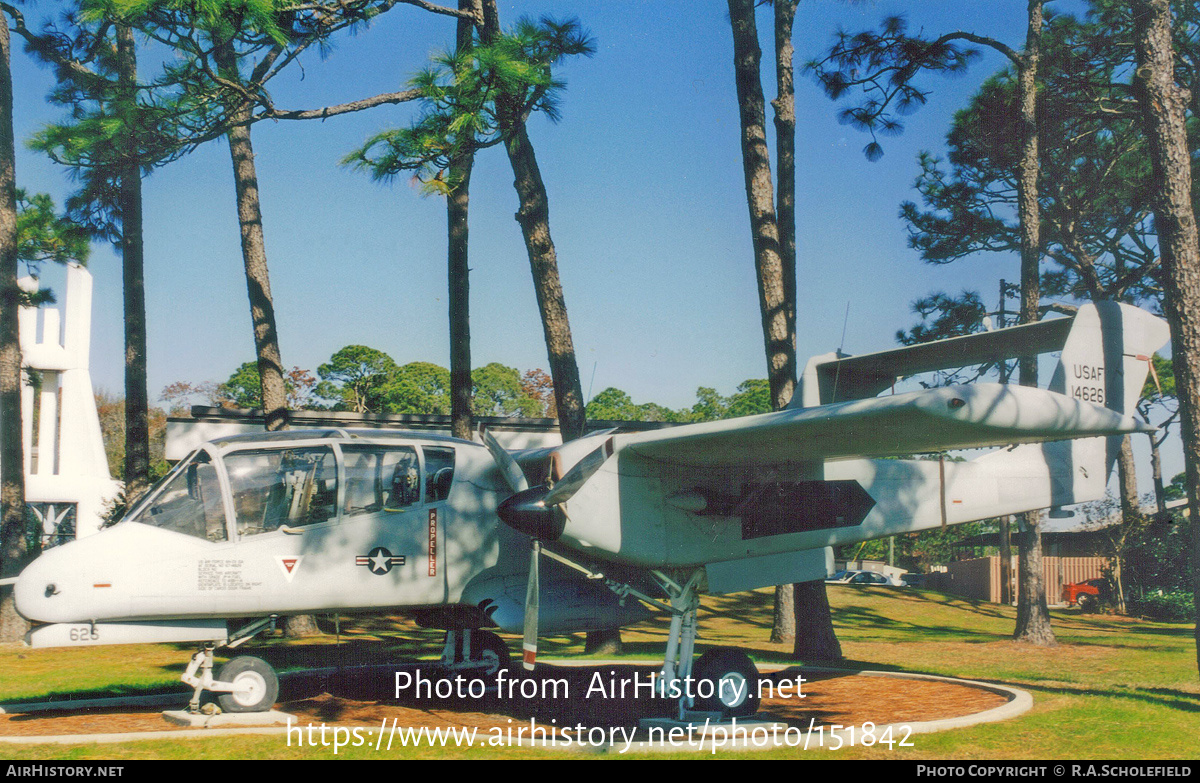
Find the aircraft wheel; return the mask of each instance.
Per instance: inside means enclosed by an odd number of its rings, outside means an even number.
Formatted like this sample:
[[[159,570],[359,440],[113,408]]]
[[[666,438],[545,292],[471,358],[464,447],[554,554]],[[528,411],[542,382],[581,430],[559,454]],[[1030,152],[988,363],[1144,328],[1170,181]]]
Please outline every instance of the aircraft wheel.
[[[704,711],[719,711],[726,717],[747,717],[756,713],[760,702],[758,690],[759,673],[751,660],[742,650],[721,647],[709,650],[702,654],[693,667],[694,686],[698,693],[709,694],[710,686],[700,684],[705,681],[711,681],[711,696],[707,698],[697,697],[695,704],[696,709]]]
[[[221,681],[231,683],[235,688],[234,692],[218,694],[217,699],[222,711],[232,713],[244,713],[268,711],[272,708],[278,696],[278,678],[272,667],[261,659],[251,656],[240,656],[229,661],[221,670],[217,679]]]
[[[471,631],[471,656],[473,661],[484,661],[487,665],[483,672],[487,675],[491,675],[503,669],[507,669],[510,662],[510,652],[505,642],[496,634],[490,631],[476,629]]]

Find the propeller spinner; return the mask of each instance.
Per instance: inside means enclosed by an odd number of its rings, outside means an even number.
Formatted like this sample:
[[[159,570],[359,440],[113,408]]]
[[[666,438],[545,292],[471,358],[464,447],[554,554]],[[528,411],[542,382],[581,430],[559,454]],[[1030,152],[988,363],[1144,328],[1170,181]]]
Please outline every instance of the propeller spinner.
[[[481,437],[515,494],[500,503],[497,514],[506,525],[532,538],[531,558],[525,605],[523,655],[523,667],[532,671],[536,660],[539,606],[539,566],[541,542],[557,540],[563,533],[567,519],[561,504],[573,496],[613,453],[613,440],[609,437],[603,445],[584,456],[552,485],[529,486],[522,470],[513,458],[486,429],[481,429]]]

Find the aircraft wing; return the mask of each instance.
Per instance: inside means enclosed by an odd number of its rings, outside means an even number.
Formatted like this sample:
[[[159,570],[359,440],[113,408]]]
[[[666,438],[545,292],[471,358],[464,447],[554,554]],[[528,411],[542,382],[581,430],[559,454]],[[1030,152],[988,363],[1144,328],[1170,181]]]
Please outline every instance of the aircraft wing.
[[[966,448],[985,447],[1147,431],[1154,429],[1128,416],[1094,404],[1036,388],[994,384],[977,384],[918,391],[885,397],[863,399],[814,408],[792,410],[646,432],[614,436],[614,451],[627,451],[652,461],[691,466],[730,466],[803,462],[843,458],[898,456]]]

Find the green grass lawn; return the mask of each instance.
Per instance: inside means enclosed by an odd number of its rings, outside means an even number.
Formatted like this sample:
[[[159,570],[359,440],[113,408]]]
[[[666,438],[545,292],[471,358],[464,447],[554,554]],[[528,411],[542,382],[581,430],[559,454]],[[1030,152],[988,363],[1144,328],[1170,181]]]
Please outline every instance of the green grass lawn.
[[[964,600],[929,591],[831,585],[829,592],[846,667],[919,672],[1006,683],[1033,693],[1033,711],[1005,722],[912,737],[913,748],[847,748],[837,751],[776,750],[760,755],[777,757],[1018,759],[1041,758],[1196,758],[1200,726],[1200,685],[1191,626],[1067,612],[1053,613],[1059,646],[1045,650],[1009,642],[1015,609]],[[191,650],[186,646],[148,645],[64,650],[0,649],[0,702],[88,692],[128,693],[176,683]],[[361,618],[343,625],[343,637],[291,642],[275,639],[252,643],[237,652],[262,655],[280,668],[437,657],[441,632],[417,630],[404,621],[387,618]],[[15,759],[264,758],[332,758],[329,748],[288,748],[281,737],[247,737],[74,746],[0,745],[0,756]],[[705,599],[701,617],[701,643],[743,646],[759,662],[790,662],[785,647],[769,644],[770,593],[760,592]],[[561,752],[514,749],[436,750],[425,748],[387,753],[385,758],[496,758],[563,757]],[[628,658],[661,658],[667,624],[657,621],[624,631]],[[543,639],[540,656],[581,657],[581,636]],[[384,758],[366,747],[342,749],[338,758]]]

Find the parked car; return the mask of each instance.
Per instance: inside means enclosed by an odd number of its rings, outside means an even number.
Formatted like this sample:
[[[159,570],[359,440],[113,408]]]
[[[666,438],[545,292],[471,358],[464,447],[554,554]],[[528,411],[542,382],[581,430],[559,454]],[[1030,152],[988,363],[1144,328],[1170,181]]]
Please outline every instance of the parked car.
[[[920,573],[908,572],[901,575],[900,578],[901,583],[905,586],[919,588],[924,587],[926,575]]]
[[[1107,580],[1100,578],[1088,580],[1078,583],[1064,584],[1062,588],[1062,600],[1069,605],[1078,605],[1082,612],[1094,612],[1101,602],[1109,599],[1110,590]]]
[[[828,584],[841,584],[849,582],[854,576],[864,572],[855,570],[839,570],[830,576],[824,581]]]
[[[848,583],[853,584],[879,585],[894,586],[902,586],[900,580],[879,572],[865,571],[860,571],[848,580]]]

